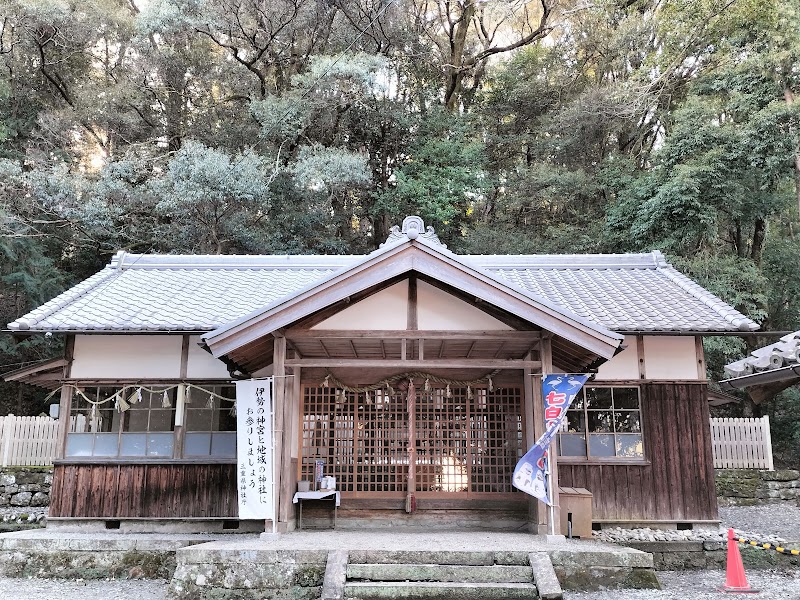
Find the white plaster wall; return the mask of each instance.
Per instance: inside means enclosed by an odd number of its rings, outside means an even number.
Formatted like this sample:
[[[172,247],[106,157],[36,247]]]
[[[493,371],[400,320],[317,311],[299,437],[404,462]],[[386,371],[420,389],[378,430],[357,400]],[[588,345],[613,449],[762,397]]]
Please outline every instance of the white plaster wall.
[[[423,330],[511,330],[511,327],[469,304],[460,300],[442,290],[422,281],[418,281],[417,296],[418,306],[417,311],[418,329]]]
[[[678,380],[699,380],[695,338],[691,336],[644,336],[645,374],[647,379]]]
[[[645,378],[656,380],[699,380],[695,342],[694,336],[643,336]],[[637,341],[635,336],[626,336],[624,341],[625,349],[608,361],[599,367],[595,381],[621,380],[639,380],[639,371]]]
[[[180,377],[182,335],[163,335],[97,334],[97,335],[76,335],[70,377],[76,379],[148,379],[169,378],[176,379]]]
[[[637,343],[636,336],[626,336],[623,345],[626,346],[623,350],[598,368],[598,372],[595,378],[596,381],[609,380],[620,380],[639,379],[639,373]]]
[[[187,376],[188,379],[230,379],[230,376],[224,363],[199,346],[200,336],[191,336],[188,347]]]
[[[407,328],[408,301],[408,281],[404,280],[358,302],[316,325],[311,329],[332,330],[401,330]]]

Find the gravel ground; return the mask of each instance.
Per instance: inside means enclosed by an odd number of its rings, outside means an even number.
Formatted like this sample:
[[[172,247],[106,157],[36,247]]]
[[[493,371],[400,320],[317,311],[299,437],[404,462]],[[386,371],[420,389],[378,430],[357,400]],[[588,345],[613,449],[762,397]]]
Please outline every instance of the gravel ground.
[[[104,581],[73,581],[38,579],[13,579],[0,577],[0,598],[20,597],[29,600],[73,600],[78,597],[84,600],[168,600],[167,584],[164,580]],[[662,583],[664,590],[618,590],[602,592],[565,592],[565,600],[681,600],[689,598],[693,600],[719,600],[733,596],[717,591],[725,582],[725,573],[720,571],[659,572],[658,576]],[[777,539],[800,543],[800,507],[783,504],[748,507],[721,507],[722,532],[732,527],[739,532],[746,532],[758,540]],[[762,570],[751,570],[746,574],[751,587],[762,592],[755,597],[767,600],[800,600],[800,573]],[[716,535],[708,532],[704,536]],[[748,596],[735,595],[740,598]]]
[[[735,529],[754,532],[766,536],[776,536],[791,542],[800,542],[800,506],[785,504],[779,504],[754,506],[724,507],[719,509],[720,517],[725,528],[731,527]]]
[[[760,570],[746,573],[751,589],[760,590],[760,594],[731,594],[718,591],[725,584],[725,573],[721,571],[665,572],[657,573],[664,589],[660,590],[617,590],[601,592],[565,592],[563,600],[721,600],[725,598],[752,598],[766,600],[798,600],[800,596],[800,575],[796,572],[781,572]]]

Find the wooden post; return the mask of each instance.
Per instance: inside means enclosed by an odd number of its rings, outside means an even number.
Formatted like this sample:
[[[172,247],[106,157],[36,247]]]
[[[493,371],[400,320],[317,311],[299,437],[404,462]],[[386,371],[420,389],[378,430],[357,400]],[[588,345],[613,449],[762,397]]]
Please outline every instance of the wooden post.
[[[550,444],[548,452],[548,461],[550,472],[550,499],[553,504],[553,511],[547,510],[547,506],[541,503],[539,507],[547,512],[548,533],[560,534],[560,510],[557,457],[557,440]],[[542,376],[552,373],[552,334],[547,333],[543,335],[540,346],[541,350],[540,356],[542,364]],[[543,397],[539,403],[542,411],[542,428],[544,429],[544,402]],[[543,394],[541,380],[538,387],[540,396]],[[553,523],[550,523],[550,515],[552,515]]]
[[[56,449],[55,458],[62,459],[65,457],[67,437],[70,429],[71,419],[71,404],[74,391],[72,386],[68,385],[63,385],[61,389],[59,411],[59,419],[58,440]],[[62,375],[65,379],[70,377],[71,373],[71,366],[73,358],[75,335],[69,335],[66,340],[64,356],[67,362],[63,369]]]
[[[774,471],[774,466],[771,439],[770,423],[768,414],[762,417],[762,425],[763,443],[766,456],[766,466],[769,471]]]
[[[523,373],[524,408],[525,422],[525,451],[529,450],[543,432],[543,405],[541,395],[541,374],[533,375],[531,368],[524,368]],[[540,508],[541,502],[530,496],[529,505],[529,530],[536,534],[546,534],[546,523],[544,519],[543,512]],[[531,360],[531,352],[526,355],[525,360]],[[538,395],[534,390],[539,389]]]
[[[646,379],[646,365],[645,360],[644,341],[644,337],[641,335],[637,335],[636,338],[637,352],[639,371],[639,379]]]
[[[276,511],[277,531],[282,533],[286,531],[288,527],[286,521],[281,521],[279,508],[285,495],[284,487],[286,482],[282,476],[283,472],[284,422],[286,374],[285,370],[286,348],[286,337],[274,337],[273,364],[273,374],[274,378],[273,393],[273,427],[274,437],[273,441],[274,451],[273,471]]]
[[[69,433],[71,421],[71,402],[73,395],[73,389],[71,385],[63,385],[61,389],[59,411],[59,416],[58,439],[56,447],[55,458],[59,459],[63,459],[65,455],[67,435]]]
[[[702,336],[696,336],[695,341],[696,355],[698,371],[698,380],[702,381],[706,381],[707,377],[706,366],[704,358],[704,349],[702,340]]]
[[[282,481],[279,506],[279,522],[286,525],[287,530],[293,530],[295,527],[292,501],[295,489],[296,475],[292,468],[293,434],[296,428],[295,414],[298,414],[297,407],[299,400],[298,386],[295,380],[299,380],[300,374],[300,368],[294,368],[292,378],[284,384],[284,407],[282,411],[283,417],[281,481]]]
[[[408,481],[406,501],[406,512],[413,512],[414,497],[416,490],[416,443],[415,420],[415,409],[416,393],[413,379],[409,378],[408,382],[407,399],[407,408],[409,421],[408,434],[408,455],[409,459],[408,470]]]

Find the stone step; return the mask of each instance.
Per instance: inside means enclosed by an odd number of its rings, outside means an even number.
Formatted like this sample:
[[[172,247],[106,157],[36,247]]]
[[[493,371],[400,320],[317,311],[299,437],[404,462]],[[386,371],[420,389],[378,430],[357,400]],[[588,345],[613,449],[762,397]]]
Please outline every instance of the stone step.
[[[402,581],[422,581],[480,583],[531,583],[533,579],[532,567],[499,565],[489,566],[468,566],[433,564],[348,564],[347,569],[347,579],[385,582]]]
[[[434,582],[348,582],[345,587],[344,600],[395,600],[399,599],[422,600],[539,600],[537,587],[531,583],[478,583]]]
[[[529,562],[527,552],[506,551],[482,551],[420,550],[350,550],[349,555],[349,562],[361,564],[428,564],[485,566],[500,565],[522,565],[527,566]]]

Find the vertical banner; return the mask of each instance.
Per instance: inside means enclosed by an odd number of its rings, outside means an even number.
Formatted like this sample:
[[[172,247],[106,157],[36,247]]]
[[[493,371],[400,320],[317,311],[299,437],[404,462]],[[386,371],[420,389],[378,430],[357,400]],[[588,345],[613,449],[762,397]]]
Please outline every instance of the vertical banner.
[[[541,500],[547,504],[552,505],[551,496],[546,476],[548,472],[548,448],[566,416],[567,410],[582,387],[588,379],[589,375],[550,374],[544,377],[542,382],[544,403],[545,432],[528,452],[523,456],[515,467],[512,483],[516,488]]]
[[[275,504],[273,470],[273,409],[272,386],[273,380],[269,378],[264,380],[248,380],[236,382],[238,492],[239,519],[254,519],[275,520]]]

